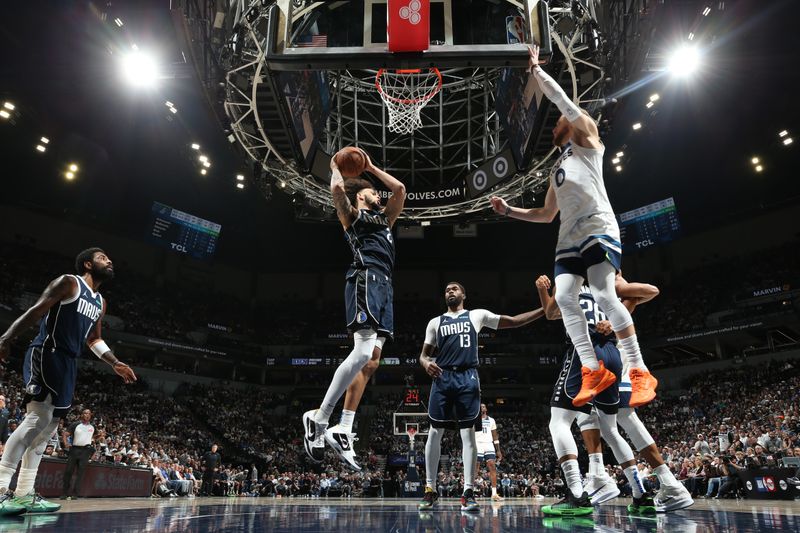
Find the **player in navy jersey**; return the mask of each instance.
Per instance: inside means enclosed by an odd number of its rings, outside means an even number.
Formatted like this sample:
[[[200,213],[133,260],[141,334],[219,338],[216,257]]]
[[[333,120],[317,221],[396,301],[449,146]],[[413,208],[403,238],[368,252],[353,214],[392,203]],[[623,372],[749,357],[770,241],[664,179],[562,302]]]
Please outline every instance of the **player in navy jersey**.
[[[481,427],[480,398],[480,382],[477,370],[479,364],[478,351],[478,334],[483,327],[494,329],[516,328],[526,325],[545,315],[541,308],[514,316],[498,315],[482,309],[468,311],[463,308],[466,297],[464,286],[457,282],[449,282],[445,288],[446,313],[431,320],[428,324],[424,343],[420,357],[420,363],[433,380],[428,407],[430,429],[426,444],[426,489],[419,508],[428,509],[434,505],[438,497],[435,486],[438,470],[443,432],[447,428],[459,430],[462,442],[462,455],[464,467],[464,492],[461,499],[461,510],[473,512],[479,509],[473,493],[477,455],[476,428]]]
[[[337,369],[319,409],[306,412],[303,417],[305,451],[313,461],[318,462],[324,458],[324,448],[326,441],[352,470],[361,470],[354,458],[352,426],[355,412],[367,383],[377,368],[384,341],[393,337],[393,291],[392,278],[395,256],[395,247],[392,228],[403,209],[405,201],[405,186],[394,177],[375,166],[367,154],[362,151],[366,162],[365,171],[373,175],[385,185],[391,193],[385,207],[381,206],[380,197],[371,182],[360,178],[351,178],[344,180],[335,162],[335,155],[331,160],[331,190],[336,211],[353,254],[353,261],[346,275],[345,292],[346,322],[348,330],[354,337],[354,349]],[[341,423],[328,429],[329,419],[337,403],[346,390]]]
[[[63,275],[51,282],[36,303],[17,319],[0,338],[0,361],[7,357],[14,339],[38,322],[39,332],[28,348],[25,356],[23,376],[26,387],[23,402],[27,407],[27,413],[23,421],[7,441],[0,465],[0,515],[24,512],[45,512],[58,510],[59,506],[43,500],[33,490],[37,470],[46,444],[71,406],[77,373],[77,360],[86,344],[97,357],[112,365],[114,371],[128,384],[137,380],[132,369],[117,359],[101,337],[101,320],[106,308],[106,303],[98,291],[101,284],[113,278],[113,263],[100,248],[90,248],[77,255],[75,266],[78,275]],[[9,489],[9,484],[21,460],[21,464],[16,490],[17,498]]]

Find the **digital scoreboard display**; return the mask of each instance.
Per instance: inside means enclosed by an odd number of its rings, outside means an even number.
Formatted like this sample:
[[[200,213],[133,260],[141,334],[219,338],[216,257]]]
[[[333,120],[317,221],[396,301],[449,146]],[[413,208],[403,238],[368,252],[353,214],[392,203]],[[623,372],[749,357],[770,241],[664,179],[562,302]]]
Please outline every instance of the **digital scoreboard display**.
[[[149,238],[153,242],[179,253],[186,254],[198,259],[208,259],[214,254],[217,242],[221,229],[221,225],[181,211],[154,201],[151,212],[151,221]]]
[[[623,213],[618,216],[623,250],[628,252],[649,247],[658,244],[672,241],[680,233],[680,225],[674,199],[669,198],[664,200]]]

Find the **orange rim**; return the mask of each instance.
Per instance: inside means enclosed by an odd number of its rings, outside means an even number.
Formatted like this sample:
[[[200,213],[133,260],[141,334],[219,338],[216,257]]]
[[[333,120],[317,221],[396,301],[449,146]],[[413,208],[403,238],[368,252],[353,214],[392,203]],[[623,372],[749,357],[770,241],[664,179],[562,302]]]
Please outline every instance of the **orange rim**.
[[[442,86],[442,76],[437,67],[431,67],[429,70],[433,72],[437,77],[437,84],[428,94],[423,97],[414,99],[405,99],[394,97],[384,92],[380,82],[382,75],[389,69],[379,69],[376,75],[376,80],[375,85],[380,94],[385,98],[395,103],[406,105],[409,105],[429,100],[439,92]],[[422,69],[398,69],[393,72],[396,74],[419,74]]]

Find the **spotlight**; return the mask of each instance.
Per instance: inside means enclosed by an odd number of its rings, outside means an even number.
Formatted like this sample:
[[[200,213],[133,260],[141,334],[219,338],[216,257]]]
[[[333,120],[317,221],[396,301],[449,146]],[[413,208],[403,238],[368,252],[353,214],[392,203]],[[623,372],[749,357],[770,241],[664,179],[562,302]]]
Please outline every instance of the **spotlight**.
[[[638,130],[641,129],[642,125],[641,123],[637,122],[632,125],[632,129],[634,130]]]
[[[646,108],[652,108],[654,106],[654,102],[653,101],[650,101],[646,104]]]
[[[79,169],[77,164],[71,163],[68,168],[69,168],[69,171],[73,172],[77,172]]]
[[[763,171],[763,167],[762,165],[758,165],[755,167],[755,171],[760,173],[761,172]]]
[[[783,138],[784,137],[788,135],[788,131],[787,130],[783,130],[779,132],[779,137]]]
[[[138,51],[138,47],[134,46],[134,52],[123,57],[121,65],[124,78],[131,84],[138,87],[154,87],[158,78],[158,70],[156,62],[153,57]]]
[[[612,164],[616,165],[620,163],[620,159],[621,158],[617,157],[611,160]]]
[[[0,109],[0,117],[2,117],[3,119],[7,119],[11,116],[10,115],[5,109]]]
[[[42,153],[43,153],[46,151],[46,147],[40,144],[36,145],[36,150]]]
[[[48,138],[43,136],[43,137],[40,138],[40,142],[44,144],[49,144],[49,142],[50,142]]]
[[[691,41],[693,41],[695,34],[692,32],[690,32],[688,36],[688,40]]]
[[[208,157],[206,155],[202,155],[202,153],[198,158],[199,161],[203,163],[207,162],[208,161]]]
[[[760,162],[760,158],[758,157],[754,157],[751,159],[751,163],[754,165],[758,164]]]
[[[285,181],[281,180],[280,183],[280,187],[282,188],[286,188],[287,185]]]
[[[172,102],[168,101],[166,101],[165,104],[168,108],[170,108],[174,107],[174,104]]]
[[[242,189],[244,189],[244,183],[240,183],[242,182],[236,184],[236,187],[241,190]]]
[[[114,22],[118,27],[122,27],[123,25],[123,23],[121,19],[119,18],[115,18]]]
[[[622,151],[620,151],[616,153],[616,157],[619,157],[620,158],[624,156],[624,152]]]
[[[12,111],[15,109],[15,105],[13,103],[6,101],[3,105],[4,108],[10,111]]]
[[[206,168],[204,168],[200,169],[201,176],[202,175],[206,175],[207,173],[207,172]]]
[[[202,163],[205,168],[209,168],[211,165],[212,164],[208,161],[205,161]]]
[[[200,145],[196,143],[192,143],[191,146],[192,149],[194,150],[198,150],[200,149]]]
[[[617,165],[615,168],[615,169],[617,172],[621,172],[623,169],[624,168],[620,165]]]
[[[700,55],[697,49],[692,46],[684,45],[672,54],[669,60],[668,69],[673,75],[680,77],[685,77],[693,73],[698,67],[700,63]]]
[[[75,176],[74,172],[69,172],[69,171],[65,173],[65,178],[68,180],[73,180]]]
[[[703,16],[707,16],[710,14],[711,10],[711,8],[707,6],[703,11],[702,14]]]
[[[791,137],[787,137],[783,139],[783,143],[786,147],[787,146],[793,143],[793,139]]]
[[[173,107],[170,107],[169,110],[174,114],[176,114],[178,112],[177,108]]]
[[[660,95],[657,93],[653,93],[649,98],[650,101],[653,102],[657,101],[660,99]]]
[[[244,181],[244,175],[240,174],[239,173],[236,177],[237,181]]]

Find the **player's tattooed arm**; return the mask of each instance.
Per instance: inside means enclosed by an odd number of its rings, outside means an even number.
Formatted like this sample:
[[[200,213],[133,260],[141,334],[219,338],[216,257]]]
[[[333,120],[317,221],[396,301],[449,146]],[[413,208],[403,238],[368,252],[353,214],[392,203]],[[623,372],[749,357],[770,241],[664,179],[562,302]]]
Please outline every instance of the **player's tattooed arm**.
[[[536,286],[542,307],[544,309],[546,320],[556,320],[561,318],[560,308],[558,306],[555,300],[555,287],[553,287],[553,294],[551,295],[549,291],[551,287],[551,280],[545,275],[541,275],[536,281]]]
[[[521,208],[509,206],[505,200],[494,195],[490,200],[491,205],[495,212],[503,216],[531,222],[549,223],[553,221],[559,210],[554,190],[551,185],[546,193],[544,205],[538,208]]]
[[[365,170],[376,176],[391,192],[391,196],[387,201],[384,213],[389,220],[390,227],[393,226],[396,220],[403,210],[406,197],[406,189],[405,185],[393,176],[373,164],[369,155],[362,149],[366,162]]]
[[[435,346],[426,343],[423,346],[419,360],[421,365],[429,376],[435,379],[441,376],[442,370],[435,362],[433,359],[433,355],[435,350]]]
[[[498,329],[518,328],[526,325],[545,316],[544,310],[541,308],[512,316],[506,315],[501,315],[498,324]]]
[[[9,352],[11,343],[24,331],[37,324],[52,307],[63,300],[72,297],[78,289],[77,282],[73,276],[62,275],[47,286],[35,304],[13,322],[6,332],[0,338],[0,361],[6,358]]]
[[[335,162],[335,157],[333,157],[330,164],[331,172],[331,178],[330,187],[337,216],[345,229],[349,228],[358,215],[358,211],[351,203],[346,194],[344,186],[344,181],[338,167]]]

